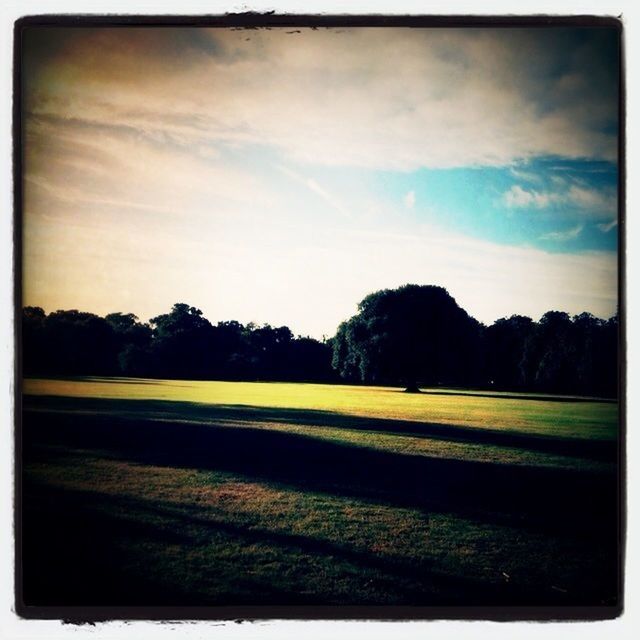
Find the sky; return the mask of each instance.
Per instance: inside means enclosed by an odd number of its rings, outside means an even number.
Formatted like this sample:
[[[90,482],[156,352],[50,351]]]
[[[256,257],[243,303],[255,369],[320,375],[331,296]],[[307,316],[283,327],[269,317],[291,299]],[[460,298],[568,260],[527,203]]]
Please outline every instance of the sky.
[[[23,303],[53,310],[74,308],[97,313],[132,312],[145,321],[181,301],[200,308],[208,319],[288,325],[295,334],[329,337],[368,292],[409,283],[443,285],[468,313],[485,323],[517,313],[537,319],[549,309],[611,317],[617,309],[618,59],[617,31],[607,28],[467,29],[362,29],[46,28],[27,29],[23,49]]]

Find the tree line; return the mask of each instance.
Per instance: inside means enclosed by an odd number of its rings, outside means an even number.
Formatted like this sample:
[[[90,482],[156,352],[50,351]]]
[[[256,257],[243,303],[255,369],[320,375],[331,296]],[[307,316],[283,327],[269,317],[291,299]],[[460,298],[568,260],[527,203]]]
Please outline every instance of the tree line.
[[[52,312],[48,316],[40,307],[26,307],[23,311],[23,371],[25,375],[83,375],[148,377],[186,379],[307,381],[332,382],[337,377],[331,366],[331,345],[306,337],[294,337],[289,327],[260,326],[230,321],[211,324],[197,308],[178,302],[169,312],[153,318],[147,323],[140,322],[133,313],[112,313],[102,317],[95,314],[73,310]]]
[[[340,325],[332,341],[333,355],[332,363],[343,379],[373,384],[403,384],[407,391],[417,391],[420,386],[474,387],[516,391],[532,391],[616,397],[618,389],[618,315],[604,321],[586,312],[572,317],[561,311],[548,311],[537,323],[528,317],[516,315],[498,320],[488,327],[477,321],[461,308],[444,288],[435,286],[406,285],[397,289],[382,290],[366,296],[358,306],[358,313]]]
[[[111,313],[104,317],[75,310],[46,313],[39,307],[24,307],[22,323],[22,362],[24,375],[112,375],[188,379],[341,382],[404,386],[407,391],[417,391],[422,386],[444,386],[490,388],[515,391],[532,391],[616,397],[618,388],[618,315],[604,321],[586,312],[572,317],[561,311],[548,311],[536,322],[526,316],[514,315],[485,326],[462,309],[444,288],[430,285],[407,285],[370,294],[359,303],[357,314],[340,325],[335,336],[324,341],[294,335],[289,328],[228,321],[211,324],[197,308],[177,302],[170,311],[143,323],[132,313]]]

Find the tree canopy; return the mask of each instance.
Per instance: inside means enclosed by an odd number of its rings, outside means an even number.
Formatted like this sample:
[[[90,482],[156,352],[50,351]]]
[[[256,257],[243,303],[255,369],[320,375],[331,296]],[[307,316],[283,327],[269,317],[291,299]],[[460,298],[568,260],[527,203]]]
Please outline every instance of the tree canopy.
[[[40,307],[24,307],[22,321],[22,362],[24,375],[116,375],[191,379],[341,382],[405,386],[409,390],[438,385],[611,396],[617,395],[619,326],[617,315],[605,321],[585,312],[572,317],[560,311],[547,311],[538,322],[519,314],[497,320],[489,326],[482,325],[461,308],[443,287],[428,285],[407,285],[394,289],[385,289],[366,296],[357,307],[357,314],[340,324],[334,338],[322,341],[294,335],[290,328],[222,320],[214,325],[195,307],[178,302],[167,312],[142,323],[133,313],[113,312],[104,317],[76,310],[59,310],[48,314]]]
[[[133,313],[114,312],[103,317],[74,310],[54,312],[48,315],[39,307],[24,307],[22,320],[23,370],[26,375],[116,375],[186,379],[315,381],[326,382],[336,381],[338,377],[331,367],[331,349],[329,344],[306,337],[295,337],[288,327],[275,327],[227,321],[212,325],[196,307],[177,302],[168,313],[154,317],[147,323],[142,323]]]
[[[397,289],[385,289],[366,296],[358,306],[358,313],[339,327],[334,342],[333,364],[344,377],[357,377],[363,382],[378,384],[405,384],[408,391],[416,391],[418,382],[428,385],[446,384],[451,385],[464,385],[478,382],[476,367],[480,350],[480,324],[463,310],[443,287],[433,286],[406,285]]]

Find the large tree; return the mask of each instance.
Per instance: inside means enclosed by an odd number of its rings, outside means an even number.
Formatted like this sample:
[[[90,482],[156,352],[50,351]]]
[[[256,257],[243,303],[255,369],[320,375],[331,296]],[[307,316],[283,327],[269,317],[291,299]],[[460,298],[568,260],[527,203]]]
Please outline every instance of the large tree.
[[[524,389],[527,384],[525,365],[523,358],[525,351],[525,346],[531,338],[536,326],[532,319],[525,316],[513,315],[508,318],[500,318],[485,330],[486,377],[489,384],[501,389]]]
[[[431,385],[436,384],[462,385],[471,384],[479,366],[479,357],[481,325],[464,311],[444,288],[436,286],[405,285],[397,289],[379,291],[366,296],[358,306],[358,313],[340,326],[333,342],[334,353],[333,366],[345,377],[356,377],[363,382],[385,384],[404,384],[407,391],[416,392],[419,384]]]
[[[115,346],[120,374],[138,376],[148,375],[152,370],[149,364],[152,335],[152,328],[147,324],[141,323],[136,315],[132,313],[115,312],[105,316],[105,320],[112,328],[115,340]]]
[[[159,375],[169,377],[202,379],[208,377],[211,357],[212,328],[210,323],[203,315],[201,310],[183,303],[175,303],[169,313],[156,316],[149,321],[153,331],[153,343],[152,352],[154,368]]]
[[[47,366],[57,373],[75,375],[113,375],[118,372],[114,331],[110,324],[103,318],[95,314],[76,310],[58,310],[48,315],[44,321],[45,337],[45,346]]]

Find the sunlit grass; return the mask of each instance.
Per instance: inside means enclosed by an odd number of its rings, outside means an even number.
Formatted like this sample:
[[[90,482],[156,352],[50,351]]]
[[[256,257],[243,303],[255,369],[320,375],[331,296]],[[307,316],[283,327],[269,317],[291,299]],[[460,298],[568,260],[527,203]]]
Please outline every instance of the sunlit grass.
[[[549,597],[555,588],[572,593],[580,588],[597,589],[589,578],[603,561],[598,552],[586,553],[580,544],[498,524],[482,523],[452,514],[434,513],[265,483],[228,473],[149,466],[98,458],[87,452],[75,451],[44,464],[32,464],[28,470],[31,481],[68,492],[86,493],[84,508],[138,527],[142,524],[167,534],[167,541],[114,541],[130,559],[124,573],[143,574],[169,589],[179,589],[198,601],[205,599],[261,603],[275,591],[307,594],[312,602],[335,603],[402,603],[417,597],[458,600],[457,588],[504,587],[507,581],[516,589],[533,587]],[[188,541],[181,544],[170,539],[177,531]]]
[[[616,403],[595,401],[549,400],[512,398],[507,394],[499,398],[483,396],[465,392],[406,394],[395,388],[339,385],[202,381],[173,381],[133,379],[28,379],[23,382],[25,394],[97,398],[181,401],[218,405],[240,405],[270,408],[293,408],[340,413],[345,415],[449,424],[518,431],[536,434],[614,440],[617,436],[618,407]]]
[[[614,477],[618,404],[584,399],[545,399],[442,390],[412,396],[394,388],[304,384],[95,379],[24,380],[25,414],[36,433],[25,468],[25,504],[32,514],[30,555],[37,558],[28,575],[38,597],[76,602],[88,593],[89,603],[117,602],[187,604],[464,604],[508,601],[524,604],[615,601],[615,522],[600,507],[564,514],[573,497],[591,506],[591,496]],[[532,484],[517,485],[516,503],[502,502],[502,484],[491,483],[479,468],[505,470],[504,481],[551,477],[568,480],[575,489],[566,499],[543,501],[543,511],[531,515],[529,498],[540,495]],[[443,470],[423,484],[403,484],[400,489],[379,490],[376,475],[402,474],[409,461]],[[468,483],[488,490],[477,494],[481,505],[464,501]],[[438,493],[440,484],[456,487],[457,472],[462,471],[462,494]],[[383,461],[370,478],[356,469],[373,461]],[[421,496],[441,498],[423,504],[405,493],[417,488]],[[357,472],[342,474],[331,466],[346,460]],[[287,456],[303,455],[306,464],[292,467]],[[68,420],[83,437],[74,441],[73,430],[64,435]],[[587,529],[572,525],[577,514]],[[543,492],[554,492],[548,481]]]

